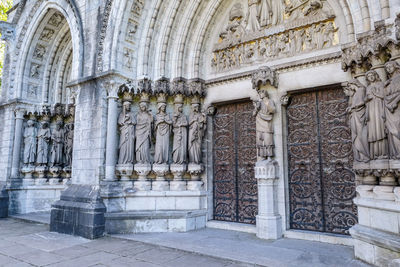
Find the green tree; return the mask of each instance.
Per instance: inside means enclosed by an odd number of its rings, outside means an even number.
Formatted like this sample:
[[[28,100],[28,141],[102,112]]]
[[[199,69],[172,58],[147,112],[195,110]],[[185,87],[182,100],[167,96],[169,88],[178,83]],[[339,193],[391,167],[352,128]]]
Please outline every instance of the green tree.
[[[0,21],[7,21],[7,13],[10,9],[12,6],[12,0],[0,0]],[[2,77],[3,71],[3,67],[5,50],[5,46],[6,46],[4,41],[0,41],[0,89],[1,87]]]

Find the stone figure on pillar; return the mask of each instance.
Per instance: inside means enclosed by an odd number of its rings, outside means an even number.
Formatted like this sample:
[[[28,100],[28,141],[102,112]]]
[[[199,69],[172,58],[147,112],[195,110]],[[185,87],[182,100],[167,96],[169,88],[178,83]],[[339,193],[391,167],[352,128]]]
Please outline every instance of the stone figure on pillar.
[[[37,139],[38,141],[38,146],[36,163],[40,165],[41,166],[45,166],[48,164],[49,158],[48,160],[49,149],[51,137],[51,132],[49,126],[49,122],[45,121],[41,123],[41,127],[38,133]]]
[[[63,153],[65,136],[64,135],[64,130],[62,127],[62,123],[63,122],[59,121],[56,124],[56,128],[52,131],[51,136],[52,145],[50,162],[52,167],[57,166],[62,166],[63,162]]]
[[[119,154],[118,164],[121,165],[133,164],[135,159],[134,155],[135,151],[134,145],[135,143],[135,130],[136,120],[131,110],[131,102],[125,101],[123,104],[123,108],[118,120],[119,129],[120,131]]]
[[[253,114],[256,118],[256,132],[258,156],[266,159],[267,158],[271,159],[274,155],[274,143],[273,136],[274,132],[273,125],[273,119],[276,109],[274,102],[270,99],[268,94],[264,89],[259,92],[259,100],[253,102],[255,108]]]
[[[206,115],[200,112],[200,102],[194,100],[192,103],[192,111],[189,118],[189,142],[188,146],[189,158],[189,163],[194,164],[200,164],[202,159],[201,158],[201,146],[204,132],[206,125]]]
[[[74,124],[72,123],[67,123],[65,126],[65,163],[66,167],[71,167],[72,165],[73,146],[74,132]]]
[[[173,140],[173,145],[172,156],[174,164],[182,164],[186,163],[187,157],[187,130],[188,122],[187,118],[183,113],[183,103],[175,102],[175,112],[173,116],[173,131],[174,135]]]
[[[141,164],[150,164],[150,148],[152,133],[153,118],[152,114],[148,110],[148,100],[142,100],[139,105],[140,109],[139,113],[137,114],[136,123],[137,121],[136,130],[136,161]]]
[[[34,165],[36,159],[37,147],[36,149],[37,141],[37,130],[35,126],[35,122],[32,120],[28,120],[27,122],[27,126],[24,131],[24,146],[23,163],[27,165]]]
[[[154,161],[155,164],[168,164],[169,158],[169,146],[170,136],[172,121],[170,116],[166,112],[166,102],[158,102],[158,111],[156,117],[155,127],[156,139]]]
[[[355,79],[344,85],[345,94],[349,97],[349,106],[346,111],[350,114],[350,126],[352,133],[352,139],[354,156],[354,160],[358,162],[367,162],[370,160],[369,151],[368,138],[368,134],[366,122],[366,104],[365,102],[366,90],[365,86]]]
[[[371,70],[366,74],[368,85],[366,91],[366,96],[367,102],[366,106],[367,110],[368,141],[369,142],[370,158],[374,160],[379,159],[386,159],[388,155],[388,149],[385,129],[384,108],[384,84],[381,80],[378,74],[375,70]]]
[[[388,137],[388,141],[389,153],[391,159],[400,159],[400,108],[398,107],[400,100],[400,64],[395,61],[391,61],[385,64],[385,68],[390,78],[386,83],[385,88],[385,123]]]

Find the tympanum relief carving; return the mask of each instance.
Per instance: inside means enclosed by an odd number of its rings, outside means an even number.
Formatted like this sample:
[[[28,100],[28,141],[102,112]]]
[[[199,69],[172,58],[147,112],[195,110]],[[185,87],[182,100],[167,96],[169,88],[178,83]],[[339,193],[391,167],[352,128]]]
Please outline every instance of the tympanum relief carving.
[[[221,72],[226,71],[259,61],[264,61],[284,57],[292,56],[304,52],[330,47],[338,43],[338,29],[335,24],[333,12],[327,2],[322,0],[249,0],[240,2],[234,5],[229,14],[229,19],[226,27],[219,35],[219,39],[214,47],[211,62],[212,67],[215,72]],[[247,5],[247,9],[243,8]]]

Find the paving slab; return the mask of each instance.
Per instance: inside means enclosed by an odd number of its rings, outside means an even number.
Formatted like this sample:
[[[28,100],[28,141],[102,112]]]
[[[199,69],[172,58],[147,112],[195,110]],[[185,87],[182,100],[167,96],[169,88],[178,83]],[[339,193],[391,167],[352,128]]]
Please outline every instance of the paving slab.
[[[49,212],[39,212],[35,213],[21,214],[15,215],[11,215],[9,216],[10,218],[22,220],[28,222],[32,222],[41,223],[47,225],[51,224],[50,223],[50,219],[51,213]]]

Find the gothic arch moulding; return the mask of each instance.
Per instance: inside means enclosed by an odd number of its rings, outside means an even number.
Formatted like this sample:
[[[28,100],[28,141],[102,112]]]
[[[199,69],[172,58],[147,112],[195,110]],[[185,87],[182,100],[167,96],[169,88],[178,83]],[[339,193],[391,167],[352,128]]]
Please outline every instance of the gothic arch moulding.
[[[66,81],[73,80],[83,76],[83,58],[84,54],[82,22],[77,8],[72,0],[62,0],[48,1],[38,0],[32,6],[25,4],[26,20],[18,22],[21,24],[21,31],[17,33],[16,44],[13,52],[19,60],[14,62],[11,66],[12,72],[14,75],[10,77],[10,96],[14,91],[14,97],[25,99],[37,103],[52,103],[58,101],[55,97],[59,95],[60,86],[65,88]],[[13,80],[23,76],[20,83],[16,83],[17,88],[12,88]],[[65,81],[64,75],[60,73],[61,70],[69,72],[70,78]],[[48,98],[53,95],[53,99]]]

